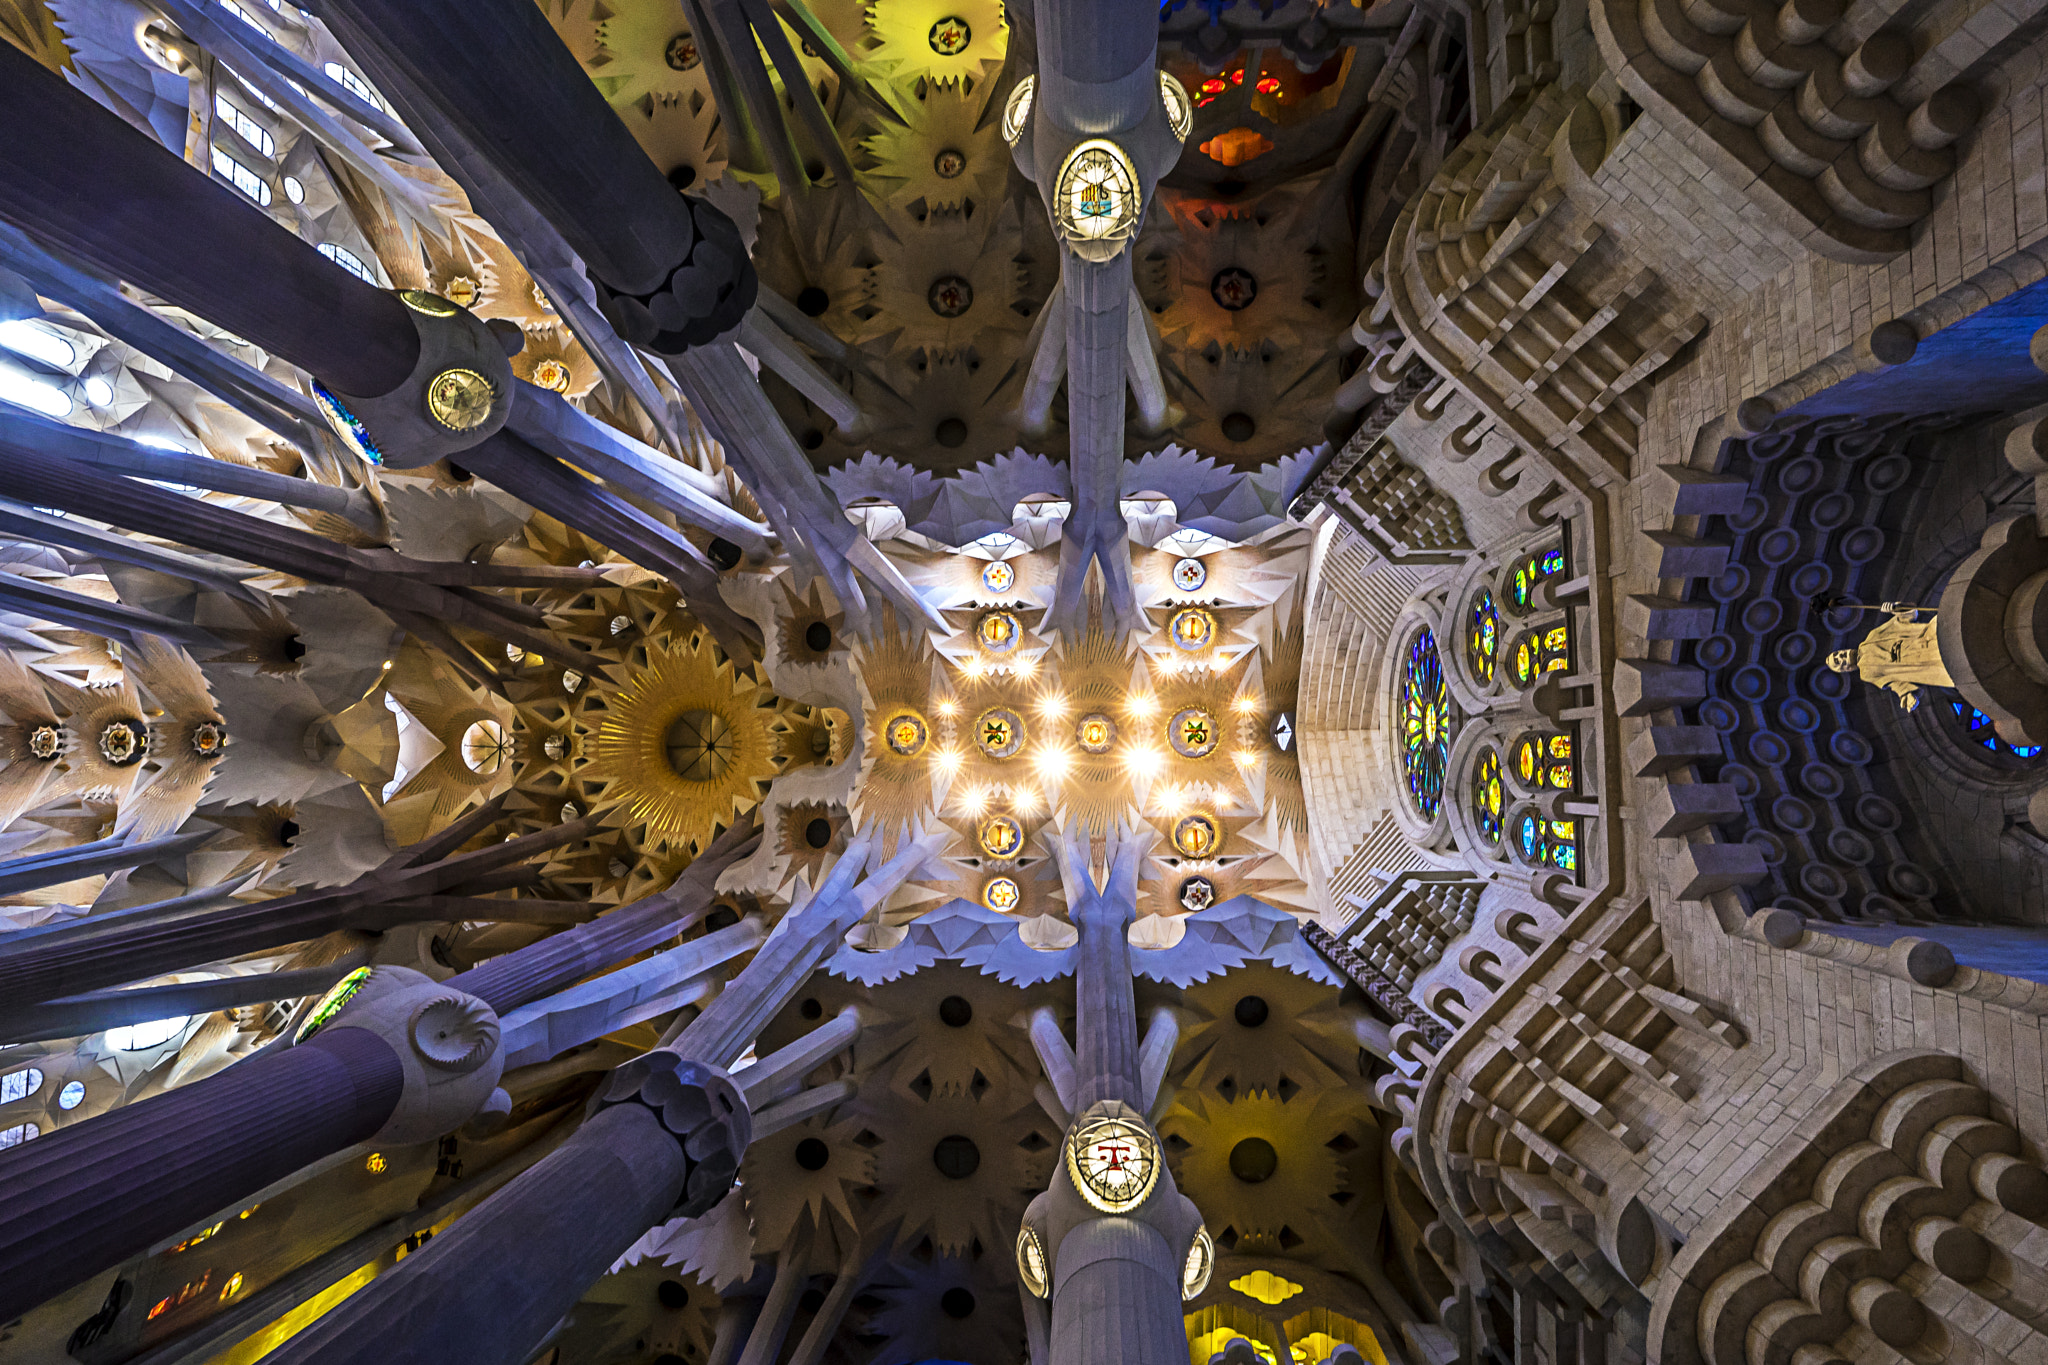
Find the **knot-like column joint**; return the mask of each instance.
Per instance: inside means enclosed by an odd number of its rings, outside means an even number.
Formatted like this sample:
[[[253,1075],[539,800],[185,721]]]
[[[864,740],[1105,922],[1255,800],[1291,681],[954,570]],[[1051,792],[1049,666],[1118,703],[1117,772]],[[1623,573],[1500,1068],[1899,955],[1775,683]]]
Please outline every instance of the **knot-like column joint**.
[[[498,332],[468,310],[438,296],[416,289],[396,293],[420,340],[414,371],[398,387],[379,395],[355,395],[323,382],[315,391],[321,410],[343,442],[367,461],[396,469],[415,469],[477,446],[503,428],[512,408],[513,378],[507,345]]]
[[[687,1173],[674,1216],[693,1217],[710,1211],[729,1191],[752,1137],[752,1115],[742,1092],[726,1070],[664,1050],[648,1053],[617,1068],[591,1102],[591,1114],[619,1104],[637,1104],[651,1111],[664,1130],[675,1139],[687,1160]]]
[[[694,241],[683,259],[654,291],[644,294],[621,293],[593,276],[599,308],[624,340],[664,355],[675,355],[736,331],[758,298],[758,278],[736,224],[720,210],[704,200],[680,196],[689,209],[695,229]]]

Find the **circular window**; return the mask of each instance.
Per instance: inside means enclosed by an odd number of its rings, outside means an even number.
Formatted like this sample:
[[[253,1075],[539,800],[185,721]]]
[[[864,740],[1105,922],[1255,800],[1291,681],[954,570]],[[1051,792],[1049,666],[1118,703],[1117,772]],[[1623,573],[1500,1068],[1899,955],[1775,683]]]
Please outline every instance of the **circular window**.
[[[1021,901],[1021,890],[1018,883],[1012,878],[1004,876],[990,879],[984,887],[983,902],[987,908],[1002,913],[1007,913],[1015,910]]]
[[[1168,724],[1168,741],[1176,752],[1186,758],[1202,758],[1214,751],[1219,739],[1218,729],[1212,716],[1205,709],[1190,707],[1178,711]]]
[[[1399,691],[1399,716],[1403,747],[1402,765],[1405,783],[1415,810],[1425,819],[1435,819],[1441,807],[1451,728],[1451,708],[1435,635],[1426,626],[1413,637],[1403,663]]]
[[[965,155],[958,150],[947,148],[936,154],[934,161],[934,171],[940,178],[947,179],[956,178],[965,172],[967,161]]]
[[[977,744],[987,756],[997,759],[1007,759],[1016,755],[1024,747],[1025,729],[1021,716],[1007,708],[992,708],[982,714],[977,723]]]
[[[224,724],[217,721],[205,721],[194,727],[190,742],[193,753],[201,758],[212,760],[221,756],[227,739],[227,732]]]
[[[1009,592],[1016,582],[1016,572],[1012,565],[1004,561],[994,561],[987,564],[981,572],[981,580],[984,590],[994,594],[1003,594]]]
[[[673,70],[684,71],[694,69],[701,62],[701,54],[697,42],[692,34],[685,32],[677,34],[669,40],[664,52],[665,63]]]
[[[1240,267],[1230,266],[1220,270],[1213,276],[1210,291],[1215,302],[1226,311],[1240,311],[1249,306],[1257,297],[1258,285],[1256,278],[1248,271]]]
[[[979,827],[979,841],[984,852],[993,858],[1006,859],[1015,857],[1022,848],[1024,835],[1021,825],[1014,817],[1004,814],[989,816]]]
[[[729,772],[736,755],[736,737],[730,724],[719,714],[705,709],[684,712],[670,727],[665,742],[670,764],[677,775],[687,781],[712,782],[720,780]]]
[[[977,638],[983,650],[991,654],[1005,654],[1014,650],[1021,640],[1021,631],[1018,620],[1012,613],[1005,611],[995,611],[984,615],[977,627]]]
[[[914,757],[922,751],[928,739],[929,731],[925,721],[915,713],[905,712],[896,715],[888,723],[885,730],[885,741],[891,752],[904,757]]]
[[[966,20],[957,16],[948,16],[935,22],[928,31],[928,43],[932,51],[943,56],[956,56],[965,52],[972,42],[972,29]]]
[[[139,761],[147,750],[147,732],[139,721],[118,719],[107,724],[100,734],[97,746],[102,757],[113,766],[127,766]]]
[[[1191,858],[1204,858],[1214,856],[1220,846],[1223,835],[1216,817],[1206,812],[1193,812],[1178,819],[1173,828],[1173,842],[1176,849],[1184,856]]]
[[[53,761],[59,757],[63,749],[63,733],[58,726],[47,723],[35,725],[29,732],[27,744],[30,755],[41,762]]]
[[[1215,903],[1216,895],[1213,882],[1207,877],[1195,876],[1185,879],[1180,885],[1178,897],[1182,908],[1192,913],[1198,913],[1211,907]]]
[[[1173,580],[1176,588],[1183,592],[1191,593],[1200,590],[1207,582],[1207,569],[1202,560],[1190,557],[1179,560],[1173,568]]]
[[[60,1091],[58,1097],[59,1108],[66,1111],[77,1108],[86,1098],[86,1087],[81,1081],[70,1081]]]
[[[1092,755],[1100,755],[1108,752],[1114,744],[1117,734],[1116,726],[1109,716],[1099,713],[1091,713],[1081,718],[1076,727],[1076,742],[1083,751]]]
[[[945,275],[934,281],[928,291],[928,305],[933,313],[942,318],[950,319],[962,316],[972,307],[974,299],[973,287],[969,281],[959,275]]]
[[[463,733],[460,750],[463,761],[471,771],[480,775],[488,775],[497,772],[509,758],[511,746],[502,726],[495,719],[485,718],[472,723]]]
[[[1216,618],[1205,609],[1190,607],[1175,613],[1169,625],[1169,634],[1175,645],[1183,651],[1192,653],[1205,649],[1215,642],[1217,631]]]

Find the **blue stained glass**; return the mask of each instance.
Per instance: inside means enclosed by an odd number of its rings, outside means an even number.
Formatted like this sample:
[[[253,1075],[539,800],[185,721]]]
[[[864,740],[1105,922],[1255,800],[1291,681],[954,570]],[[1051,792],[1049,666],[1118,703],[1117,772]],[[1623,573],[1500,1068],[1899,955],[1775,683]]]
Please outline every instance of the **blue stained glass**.
[[[1956,699],[1949,702],[1953,712],[1963,723],[1968,737],[1991,753],[2004,752],[2023,759],[2033,759],[2043,754],[2043,745],[2014,745],[2006,742],[1997,736],[1992,719],[1985,713],[1962,700]]]
[[[1482,588],[1472,601],[1468,635],[1468,660],[1474,679],[1483,687],[1494,679],[1500,634],[1499,614],[1490,590]]]

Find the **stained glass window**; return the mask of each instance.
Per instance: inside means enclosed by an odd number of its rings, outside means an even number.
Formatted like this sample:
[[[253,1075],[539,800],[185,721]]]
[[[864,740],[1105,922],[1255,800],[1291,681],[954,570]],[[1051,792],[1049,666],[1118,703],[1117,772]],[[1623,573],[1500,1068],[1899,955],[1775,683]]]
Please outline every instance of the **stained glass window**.
[[[1561,546],[1528,555],[1516,564],[1510,581],[1509,596],[1509,609],[1518,615],[1525,614],[1532,608],[1535,585],[1546,578],[1562,574],[1565,568],[1565,557]]]
[[[1518,637],[1511,651],[1509,671],[1516,686],[1526,686],[1540,673],[1567,667],[1570,659],[1570,633],[1568,624],[1559,624],[1541,632],[1530,632]]]
[[[1473,818],[1488,845],[1498,845],[1502,834],[1503,789],[1500,755],[1489,747],[1482,754],[1474,771],[1471,806]]]
[[[2043,747],[2036,745],[2013,745],[2004,741],[1996,734],[1993,719],[1964,700],[1952,699],[1949,706],[1962,725],[1968,740],[1995,754],[2002,753],[2024,759],[2035,759],[2043,753]]]
[[[1414,637],[1404,663],[1401,687],[1401,719],[1404,747],[1404,777],[1416,809],[1424,818],[1433,819],[1440,810],[1451,729],[1450,704],[1437,642],[1432,632],[1425,627]]]
[[[1499,614],[1491,590],[1482,588],[1472,600],[1468,630],[1468,663],[1474,680],[1482,686],[1490,684],[1494,679],[1500,634]]]
[[[1517,743],[1514,752],[1514,772],[1523,785],[1531,789],[1550,787],[1567,790],[1573,785],[1574,773],[1571,735],[1563,734],[1529,736]]]
[[[1545,820],[1534,814],[1523,814],[1516,823],[1516,842],[1523,857],[1531,863],[1553,867],[1563,871],[1577,873],[1577,845],[1576,820]]]

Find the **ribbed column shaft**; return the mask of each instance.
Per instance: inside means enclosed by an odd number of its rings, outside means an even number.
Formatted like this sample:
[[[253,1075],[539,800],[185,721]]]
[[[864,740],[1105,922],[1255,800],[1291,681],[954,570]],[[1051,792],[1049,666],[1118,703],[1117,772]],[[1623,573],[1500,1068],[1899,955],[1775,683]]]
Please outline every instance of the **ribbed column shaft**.
[[[488,961],[449,980],[448,985],[477,997],[502,1015],[686,931],[708,912],[708,900],[686,909],[667,892],[609,912],[585,924]]]
[[[325,0],[315,8],[353,52],[369,51],[433,95],[435,106],[475,146],[488,149],[496,167],[580,255],[593,273],[615,289],[639,295],[658,287],[690,251],[696,236],[687,207],[619,120],[542,13],[530,0],[471,0],[461,5],[423,5],[414,0]]]
[[[111,871],[133,867],[157,858],[170,857],[190,850],[212,838],[213,830],[203,830],[132,843],[112,838],[40,854],[0,862],[0,894],[9,895]]]
[[[307,969],[255,973],[161,986],[98,991],[0,1014],[0,1039],[9,1043],[78,1037],[115,1027],[186,1015],[205,1014],[255,1003],[321,995],[356,963],[348,962]]]
[[[1104,1217],[1083,1224],[1067,1234],[1057,1249],[1056,1282],[1053,1288],[1049,1358],[1056,1365],[1184,1365],[1188,1355],[1176,1256],[1158,1229],[1130,1218]]]
[[[1126,932],[1134,917],[1134,908],[1094,896],[1072,916],[1079,933],[1079,958],[1076,969],[1077,1017],[1076,1025],[1077,1091],[1074,1102],[1076,1115],[1098,1101],[1113,1098],[1143,1112],[1139,1089],[1140,1061],[1133,985]]]
[[[679,1198],[687,1172],[683,1150],[650,1110],[636,1103],[605,1107],[549,1156],[411,1255],[264,1358],[271,1365],[501,1365],[519,1361],[563,1317],[635,1237],[667,1215]]]
[[[36,133],[0,139],[0,217],[106,272],[201,316],[351,393],[378,396],[406,381],[418,359],[418,336],[398,299],[343,270],[229,188],[205,176],[10,44],[0,44],[0,125]]]
[[[1039,0],[1034,7],[1042,96],[1061,125],[1086,134],[1104,133],[1131,126],[1142,114],[1156,56],[1160,13],[1148,0]]]
[[[67,1127],[0,1154],[0,1321],[6,1321],[86,1278],[145,1250],[150,1244],[336,1151],[368,1139],[388,1120],[403,1090],[400,1061],[386,1042],[365,1030],[337,1027],[297,1045],[230,1067],[207,1079]]]

